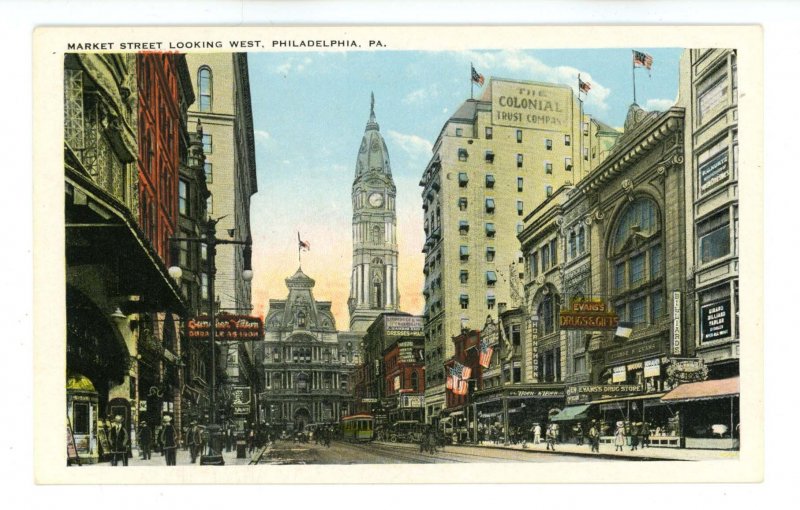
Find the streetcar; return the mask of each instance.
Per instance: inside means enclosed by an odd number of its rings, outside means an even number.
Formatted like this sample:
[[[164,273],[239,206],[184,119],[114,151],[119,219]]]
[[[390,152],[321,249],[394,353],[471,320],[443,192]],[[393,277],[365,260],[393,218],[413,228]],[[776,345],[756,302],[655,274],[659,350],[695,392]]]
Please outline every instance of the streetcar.
[[[368,414],[358,414],[344,417],[341,419],[342,438],[348,441],[355,441],[359,442],[372,441],[374,437],[374,419],[372,415]]]

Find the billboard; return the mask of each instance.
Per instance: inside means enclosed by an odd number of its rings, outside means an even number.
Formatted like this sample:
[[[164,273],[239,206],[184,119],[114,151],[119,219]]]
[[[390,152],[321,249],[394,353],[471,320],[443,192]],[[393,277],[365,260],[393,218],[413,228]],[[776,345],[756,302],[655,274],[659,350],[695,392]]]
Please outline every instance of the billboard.
[[[491,83],[492,105],[492,123],[496,125],[543,130],[560,131],[571,129],[570,121],[572,114],[572,89],[568,87],[548,85],[529,82],[506,81],[493,79]]]
[[[384,319],[384,329],[387,336],[423,336],[423,319],[419,316],[386,316]]]

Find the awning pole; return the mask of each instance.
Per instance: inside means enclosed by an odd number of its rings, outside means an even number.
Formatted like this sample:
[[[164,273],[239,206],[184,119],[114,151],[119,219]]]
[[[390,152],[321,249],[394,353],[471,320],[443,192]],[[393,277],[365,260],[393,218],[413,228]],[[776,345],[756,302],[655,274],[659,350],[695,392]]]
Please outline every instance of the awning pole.
[[[730,398],[730,421],[731,429],[730,427],[731,443],[731,450],[735,449],[734,448],[734,438],[733,433],[734,435],[733,422],[733,395],[731,395]]]

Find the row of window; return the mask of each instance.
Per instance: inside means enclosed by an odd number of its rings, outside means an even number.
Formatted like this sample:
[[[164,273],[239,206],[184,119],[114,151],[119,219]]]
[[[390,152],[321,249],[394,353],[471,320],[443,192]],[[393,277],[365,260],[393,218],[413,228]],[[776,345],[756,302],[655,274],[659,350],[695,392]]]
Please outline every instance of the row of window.
[[[458,148],[458,157],[459,161],[466,162],[469,156],[467,149],[463,148]],[[485,161],[490,164],[494,164],[495,155],[492,150],[486,150],[484,156]],[[553,174],[553,162],[547,160],[542,163],[546,174]],[[573,168],[573,162],[571,157],[564,157],[564,167],[565,171],[571,171]],[[523,168],[524,158],[523,154],[519,153],[516,156],[516,164],[517,168]]]
[[[460,188],[466,188],[469,182],[469,175],[465,172],[460,172],[458,175],[458,180]],[[486,177],[485,183],[487,188],[494,188],[495,180],[494,176],[489,174]],[[461,210],[466,210],[467,206],[467,199],[464,197],[459,197],[459,206]],[[517,188],[518,192],[523,191],[523,177],[517,177]],[[550,197],[553,193],[553,187],[550,185],[546,185],[545,188],[546,196]],[[552,173],[550,170],[548,173]]]
[[[485,139],[489,140],[493,139],[493,127],[487,125],[484,130]],[[523,130],[517,128],[516,133],[516,139],[517,143],[523,143]],[[552,150],[553,144],[553,139],[544,139],[544,145],[547,150]],[[571,146],[571,135],[565,133],[564,138],[564,146]],[[463,137],[463,128],[456,128],[455,132],[457,137]]]
[[[542,274],[558,264],[557,249],[557,240],[553,238],[538,249],[532,250],[529,256],[529,264],[531,273],[534,278],[541,272]]]
[[[189,197],[189,183],[180,178],[179,182],[178,205],[178,210],[181,215],[187,216],[191,216],[191,201]],[[206,211],[209,216],[213,214],[214,208],[213,195],[209,195],[206,202]]]

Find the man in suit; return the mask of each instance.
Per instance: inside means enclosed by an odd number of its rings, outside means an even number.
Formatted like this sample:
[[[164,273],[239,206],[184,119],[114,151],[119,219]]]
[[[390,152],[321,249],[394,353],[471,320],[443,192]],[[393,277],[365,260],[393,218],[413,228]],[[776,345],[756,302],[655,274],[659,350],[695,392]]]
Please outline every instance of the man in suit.
[[[172,419],[170,415],[165,415],[163,419],[163,425],[160,436],[160,440],[163,450],[167,466],[176,466],[176,452],[178,439],[176,430],[173,424],[171,423]]]
[[[147,422],[144,420],[142,420],[139,430],[138,435],[139,444],[141,452],[141,457],[143,460],[147,460],[151,459],[152,436],[152,432],[148,426]]]
[[[117,466],[121,459],[123,467],[128,465],[127,454],[127,449],[129,441],[128,433],[123,425],[123,417],[117,414],[114,419],[114,423],[109,433],[111,452],[112,457],[111,462],[111,466]]]

